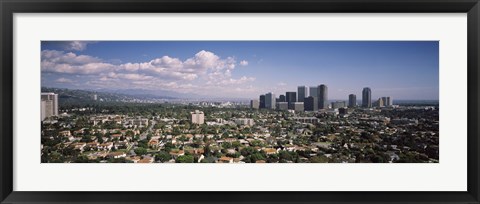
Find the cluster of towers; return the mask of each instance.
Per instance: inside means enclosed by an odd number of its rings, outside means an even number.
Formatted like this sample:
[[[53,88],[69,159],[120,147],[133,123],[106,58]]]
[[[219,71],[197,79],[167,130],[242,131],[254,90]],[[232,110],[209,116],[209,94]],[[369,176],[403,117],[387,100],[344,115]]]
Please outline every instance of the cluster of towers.
[[[285,95],[281,94],[278,98],[271,92],[259,96],[259,100],[251,100],[250,105],[252,109],[271,109],[284,110],[307,111],[316,111],[322,109],[327,109],[331,108],[334,109],[347,107],[346,101],[335,101],[331,103],[331,107],[328,101],[328,87],[324,84],[307,88],[306,86],[298,86],[297,92],[286,92]],[[362,107],[369,108],[375,105],[379,107],[390,106],[392,105],[392,101],[390,97],[382,97],[372,104],[371,94],[371,90],[369,87],[365,87],[362,92]],[[349,94],[348,107],[356,107],[357,103],[356,94]]]

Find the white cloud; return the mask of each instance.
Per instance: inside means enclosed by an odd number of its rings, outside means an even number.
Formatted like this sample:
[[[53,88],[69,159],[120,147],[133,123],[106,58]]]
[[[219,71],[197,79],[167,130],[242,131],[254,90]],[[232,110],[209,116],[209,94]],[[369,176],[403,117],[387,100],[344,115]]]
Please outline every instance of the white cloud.
[[[115,66],[111,64],[102,62],[99,58],[89,56],[85,55],[77,55],[74,53],[66,53],[62,51],[49,50],[45,50],[41,52],[41,67],[42,71],[49,72],[65,73],[74,74],[94,74],[114,69]]]
[[[145,75],[141,74],[131,73],[117,73],[111,72],[107,74],[108,77],[116,79],[123,79],[136,81],[141,80],[147,80],[154,79],[154,77],[152,76]]]
[[[69,41],[65,43],[64,48],[66,50],[79,51],[83,51],[88,48],[87,47],[88,44],[94,43],[95,42],[87,41]]]
[[[212,80],[208,82],[208,84],[219,85],[236,85],[243,84],[245,83],[254,81],[256,79],[253,77],[248,77],[244,76],[238,79],[230,78],[229,77],[224,79],[218,80]]]
[[[50,50],[42,50],[41,55],[42,61],[48,61],[54,63],[63,64],[78,65],[97,62],[101,62],[101,59],[94,57],[93,57],[86,55],[77,55],[74,53],[70,52],[66,53],[62,51]]]
[[[276,85],[281,86],[285,86],[288,85],[284,82],[280,82]]]
[[[177,58],[173,58],[169,56],[165,56],[154,59],[148,62],[138,63],[130,63],[122,64],[121,67],[127,71],[134,72],[138,71],[151,73],[168,79],[187,80],[192,80],[197,79],[200,75],[204,75],[208,72],[220,72],[223,70],[231,70],[235,68],[235,62],[234,58],[230,57],[223,59],[211,52],[203,50],[195,54],[195,56],[184,61]]]
[[[243,59],[240,63],[241,66],[247,66],[248,65],[248,61],[244,60]]]
[[[62,77],[63,78],[59,78],[56,80],[55,81],[59,83],[70,83],[74,82],[70,79],[69,79]]]
[[[259,90],[253,86],[248,86],[244,87],[239,87],[235,88],[235,91],[241,93],[245,94],[246,93],[258,93]]]
[[[149,61],[134,63],[113,64],[96,57],[85,55],[80,55],[70,52],[51,50],[43,50],[41,54],[41,64],[42,74],[52,74],[61,73],[63,83],[70,81],[68,73],[73,77],[79,77],[84,81],[74,80],[87,86],[95,88],[116,88],[120,89],[125,88],[158,89],[182,92],[192,92],[202,90],[208,95],[211,90],[217,90],[221,93],[231,91],[238,85],[255,81],[255,77],[244,76],[237,78],[233,77],[233,73],[237,64],[235,58],[231,57],[223,58],[209,51],[201,50],[193,56],[184,60],[168,56],[164,56],[153,59]],[[248,65],[247,61],[243,60],[239,64],[243,66]]]

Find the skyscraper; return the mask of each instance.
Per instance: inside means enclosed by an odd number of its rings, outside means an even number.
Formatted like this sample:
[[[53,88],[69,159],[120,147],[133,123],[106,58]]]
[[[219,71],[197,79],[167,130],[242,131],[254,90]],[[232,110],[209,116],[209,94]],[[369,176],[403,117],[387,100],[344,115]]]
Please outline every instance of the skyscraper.
[[[279,101],[277,102],[286,102],[286,98],[285,95],[280,95],[279,97]]]
[[[265,107],[265,95],[260,95],[259,100],[259,107],[260,109],[264,109]]]
[[[381,97],[382,101],[383,101],[383,105],[386,106],[388,106],[387,99],[387,97]]]
[[[391,97],[382,97],[383,103],[384,106],[387,107],[394,105],[392,103]]]
[[[357,103],[356,99],[356,95],[354,94],[350,94],[349,97],[349,103],[348,107],[356,107]]]
[[[46,112],[46,108],[47,104],[45,100],[44,102],[42,99],[41,104],[41,119],[42,121],[47,117],[46,114],[47,116]]]
[[[379,98],[377,101],[377,104],[375,104],[379,107],[384,107],[384,98],[386,99],[386,97],[382,97],[383,98]]]
[[[204,113],[202,111],[196,110],[194,111],[196,112],[191,112],[191,122],[194,124],[204,124]]]
[[[386,103],[385,106],[392,106],[393,104],[393,99],[390,98],[392,97],[386,97],[386,102],[384,101]]]
[[[47,118],[53,116],[57,116],[58,114],[58,94],[52,93],[41,93],[41,119],[42,121]]]
[[[316,86],[312,86],[314,87],[309,87],[309,96],[316,97],[317,97],[318,100],[318,87]]]
[[[268,109],[275,109],[275,95],[273,93],[269,92],[270,93],[265,94],[265,108]]]
[[[365,87],[362,92],[362,107],[368,108],[372,107],[371,98],[371,89],[369,87]]]
[[[329,105],[328,104],[328,87],[326,85],[322,84],[318,87],[318,90],[319,96],[318,101],[319,105],[318,106],[319,109],[327,109]]]
[[[318,101],[317,97],[310,96],[306,98],[305,97],[304,106],[305,111],[317,111],[318,109]]]
[[[296,92],[286,92],[286,102],[288,102],[289,109],[294,109],[293,104],[293,103],[298,101],[297,100]]]
[[[298,95],[297,101],[300,102],[304,102],[304,100],[308,95],[308,90],[306,86],[298,86],[298,91],[297,89]]]
[[[259,109],[259,100],[251,100],[250,103],[250,108],[255,109]]]

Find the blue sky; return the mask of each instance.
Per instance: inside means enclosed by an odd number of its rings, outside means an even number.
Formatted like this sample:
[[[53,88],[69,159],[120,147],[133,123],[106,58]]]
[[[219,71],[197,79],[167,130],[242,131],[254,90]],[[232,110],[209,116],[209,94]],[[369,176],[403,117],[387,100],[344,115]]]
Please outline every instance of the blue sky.
[[[360,100],[363,87],[371,87],[373,99],[384,96],[390,96],[395,99],[438,100],[439,90],[439,43],[435,41],[313,41],[103,41],[99,42],[79,41],[44,41],[41,48],[42,68],[42,86],[63,88],[96,90],[101,89],[140,89],[156,91],[170,91],[218,97],[257,98],[261,94],[272,91],[277,95],[296,90],[299,85],[312,86],[325,84],[329,87],[329,99],[347,99],[349,94],[354,93]]]

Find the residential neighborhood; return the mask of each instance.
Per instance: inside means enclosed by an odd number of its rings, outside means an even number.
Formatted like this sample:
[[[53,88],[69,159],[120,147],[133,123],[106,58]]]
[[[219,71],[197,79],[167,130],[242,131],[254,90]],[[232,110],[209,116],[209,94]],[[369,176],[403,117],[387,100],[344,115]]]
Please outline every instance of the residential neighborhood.
[[[220,107],[207,102],[189,105],[173,104],[151,104],[149,113],[138,109],[144,105],[130,105],[123,110],[116,106],[106,107],[92,107],[61,109],[62,113],[42,123],[42,162],[51,163],[236,163],[388,163],[404,162],[411,163],[425,162],[434,163],[439,161],[439,143],[438,106],[403,106],[363,108],[359,107],[336,110],[321,110],[314,112],[288,110],[284,111],[263,109],[252,109],[247,106],[232,106]],[[197,114],[201,114],[201,124]]]

